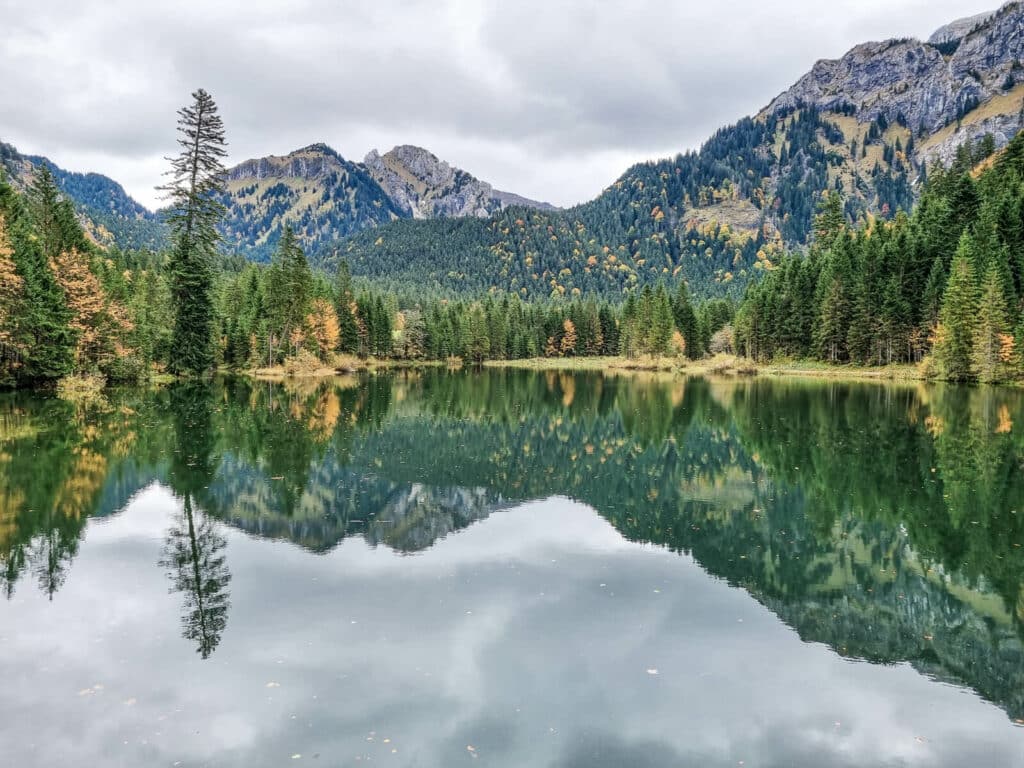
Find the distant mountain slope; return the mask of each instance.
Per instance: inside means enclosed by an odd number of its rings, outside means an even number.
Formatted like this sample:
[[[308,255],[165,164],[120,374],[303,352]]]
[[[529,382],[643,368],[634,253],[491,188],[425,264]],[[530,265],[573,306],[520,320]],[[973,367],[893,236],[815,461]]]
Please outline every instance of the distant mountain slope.
[[[127,249],[146,249],[159,250],[167,246],[167,231],[157,214],[151,212],[128,195],[120,184],[101,174],[68,172],[44,157],[22,155],[12,145],[0,143],[0,163],[17,187],[24,188],[29,185],[35,169],[45,164],[49,166],[61,191],[71,199],[86,231],[98,244],[105,246],[115,245]]]
[[[466,172],[447,164],[423,148],[401,145],[382,156],[373,150],[362,164],[348,161],[325,144],[314,144],[281,157],[273,156],[244,162],[228,171],[227,217],[222,230],[229,248],[258,260],[269,259],[285,225],[290,223],[305,246],[313,251],[346,236],[403,218],[485,217],[505,207],[506,200],[515,199],[551,211],[554,207],[497,191]]]
[[[398,222],[323,249],[320,259],[328,264],[344,253],[356,272],[402,285],[431,286],[443,291],[463,292],[493,289],[535,296],[599,292],[610,296],[644,283],[685,278],[698,295],[740,295],[748,281],[771,264],[783,248],[808,243],[816,205],[825,191],[838,190],[844,195],[848,218],[890,217],[913,206],[921,173],[933,162],[949,163],[959,147],[988,135],[995,149],[1006,144],[1021,128],[1024,111],[1024,8],[1017,1],[980,18],[952,24],[937,33],[940,44],[901,40],[859,45],[837,61],[822,61],[759,114],[720,131],[698,151],[633,167],[594,201],[563,212],[506,209],[482,223]]]
[[[227,248],[260,260],[269,259],[286,224],[291,224],[308,248],[404,216],[363,166],[346,160],[325,144],[314,144],[281,157],[273,156],[247,161],[229,170],[227,177],[227,215],[222,228]]]

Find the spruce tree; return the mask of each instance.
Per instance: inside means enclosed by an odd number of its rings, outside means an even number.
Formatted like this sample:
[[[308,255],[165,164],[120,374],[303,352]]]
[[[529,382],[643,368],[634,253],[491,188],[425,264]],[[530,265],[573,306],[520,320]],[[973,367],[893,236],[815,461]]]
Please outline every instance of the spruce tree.
[[[175,158],[171,158],[170,182],[161,188],[170,204],[167,220],[173,235],[173,247],[168,267],[175,315],[169,362],[171,371],[181,374],[199,375],[209,370],[214,362],[213,334],[215,322],[212,292],[214,263],[220,238],[217,227],[226,210],[220,198],[225,194],[223,158],[226,154],[223,123],[212,97],[202,88],[192,94],[193,103],[179,110],[178,143],[182,152]]]
[[[8,352],[13,351],[18,359],[16,373],[19,380],[25,382],[59,378],[71,372],[76,338],[70,327],[71,316],[62,291],[53,273],[20,199],[6,182],[0,179],[0,215],[4,216],[12,252],[12,259],[17,277],[21,279],[21,301],[16,305]]]
[[[935,353],[944,378],[953,381],[965,381],[971,378],[974,339],[979,300],[974,268],[965,235],[954,261],[940,312],[940,320],[935,339]]]
[[[351,274],[349,264],[345,259],[340,259],[338,265],[336,281],[335,306],[339,322],[339,351],[353,355],[358,349],[358,330],[352,310],[354,299]]]
[[[670,300],[664,284],[659,284],[653,298],[651,324],[649,337],[650,353],[657,356],[664,355],[668,353],[674,327]]]
[[[972,372],[977,379],[983,383],[995,383],[1006,379],[1012,362],[1014,343],[1009,323],[1009,311],[1004,292],[1003,278],[997,264],[993,263],[989,266],[982,284],[980,304],[976,321],[972,359]]]
[[[698,330],[698,320],[692,303],[686,281],[680,281],[672,307],[675,326],[683,336],[685,343],[687,357],[694,359],[699,358],[702,352]]]

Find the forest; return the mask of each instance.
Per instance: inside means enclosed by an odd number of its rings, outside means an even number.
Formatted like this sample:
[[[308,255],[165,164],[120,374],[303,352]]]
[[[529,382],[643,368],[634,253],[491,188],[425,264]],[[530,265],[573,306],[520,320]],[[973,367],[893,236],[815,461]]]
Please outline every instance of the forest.
[[[1024,293],[1024,136],[997,154],[991,139],[961,149],[953,165],[922,173],[920,201],[909,216],[910,197],[902,192],[893,199],[895,215],[874,217],[822,184],[780,182],[779,195],[791,187],[803,213],[788,224],[810,230],[810,246],[784,253],[779,239],[769,259],[761,236],[745,241],[760,269],[743,294],[708,292],[709,276],[673,250],[668,201],[707,194],[715,179],[735,175],[731,164],[757,161],[753,148],[765,142],[764,126],[751,120],[723,133],[670,174],[655,163],[633,169],[629,190],[622,181],[577,216],[575,238],[596,234],[602,242],[631,232],[641,260],[676,264],[642,280],[620,274],[613,251],[587,260],[579,277],[566,265],[543,291],[519,289],[527,277],[511,275],[508,291],[478,283],[476,294],[452,293],[422,274],[422,281],[389,280],[387,268],[403,256],[384,247],[370,266],[364,239],[427,234],[421,247],[439,251],[487,226],[535,240],[526,253],[488,254],[518,267],[549,258],[540,244],[563,236],[546,214],[510,209],[494,219],[405,222],[361,234],[326,258],[309,256],[292,227],[286,225],[268,264],[254,264],[226,249],[219,228],[223,221],[225,131],[212,96],[200,89],[179,113],[180,153],[172,162],[166,219],[173,243],[164,251],[105,249],[88,236],[45,163],[22,191],[0,177],[0,385],[27,386],[75,377],[134,382],[157,375],[198,376],[217,370],[338,368],[339,356],[467,362],[540,357],[610,356],[697,359],[720,353],[737,353],[758,361],[811,359],[837,364],[919,363],[924,376],[959,381],[1004,382],[1020,378],[1024,370],[1022,304]],[[793,113],[780,151],[817,144],[808,137],[830,130],[815,112]],[[477,265],[468,263],[463,276],[472,286]],[[897,148],[886,147],[906,181]],[[718,226],[710,235],[731,242]]]

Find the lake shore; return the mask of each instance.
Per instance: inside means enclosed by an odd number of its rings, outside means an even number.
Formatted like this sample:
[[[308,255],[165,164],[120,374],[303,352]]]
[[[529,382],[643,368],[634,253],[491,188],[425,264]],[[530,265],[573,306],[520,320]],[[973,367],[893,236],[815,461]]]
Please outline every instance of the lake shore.
[[[549,358],[535,358],[520,360],[498,360],[485,362],[484,367],[547,371],[657,372],[696,376],[760,376],[832,379],[860,379],[882,381],[922,381],[927,379],[916,366],[903,364],[884,366],[830,365],[813,361],[794,361],[760,364],[748,359],[725,355],[701,360],[680,360],[676,358],[639,358],[631,359],[619,357]]]

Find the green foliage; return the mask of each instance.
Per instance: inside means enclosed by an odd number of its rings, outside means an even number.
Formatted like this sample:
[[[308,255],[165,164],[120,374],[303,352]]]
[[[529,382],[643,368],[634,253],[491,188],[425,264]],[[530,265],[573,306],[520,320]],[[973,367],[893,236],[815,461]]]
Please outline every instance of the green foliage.
[[[171,161],[171,181],[164,189],[171,203],[167,219],[174,241],[169,267],[175,317],[169,364],[176,373],[202,375],[214,365],[214,310],[212,292],[213,266],[220,237],[217,227],[226,210],[219,197],[224,191],[222,158],[226,155],[223,124],[213,99],[206,91],[200,89],[193,93],[193,103],[180,110],[178,127],[180,154]]]
[[[331,268],[341,255],[349,261],[354,273],[389,288],[475,296],[494,289],[532,300],[573,295],[596,295],[615,302],[646,284],[687,282],[695,296],[738,298],[761,269],[764,254],[784,243],[805,244],[811,233],[817,200],[829,186],[829,169],[837,162],[835,152],[847,144],[837,126],[813,108],[777,114],[775,121],[747,119],[718,132],[699,151],[633,167],[592,202],[558,213],[511,207],[487,219],[400,220],[372,229],[314,253],[314,262]],[[855,197],[833,212],[845,221],[872,209],[888,217],[911,207],[913,197],[907,169],[885,166],[864,182],[871,194]],[[729,206],[743,206],[753,217],[738,229],[727,224]],[[704,224],[692,218],[696,209],[719,219]],[[777,135],[782,139],[783,157],[777,159],[773,150]]]
[[[1020,299],[1024,285],[1024,225],[1020,224],[1024,201],[1024,137],[1021,133],[976,180],[974,167],[994,151],[990,138],[962,148],[950,169],[933,168],[921,201],[911,217],[900,213],[889,223],[874,222],[852,231],[843,221],[835,195],[824,199],[817,219],[815,244],[807,253],[788,256],[747,292],[736,319],[737,344],[742,352],[760,361],[779,357],[811,357],[833,363],[884,364],[921,361],[933,345],[941,376],[954,380],[1002,381],[1022,375],[1012,332],[1023,320]]]

